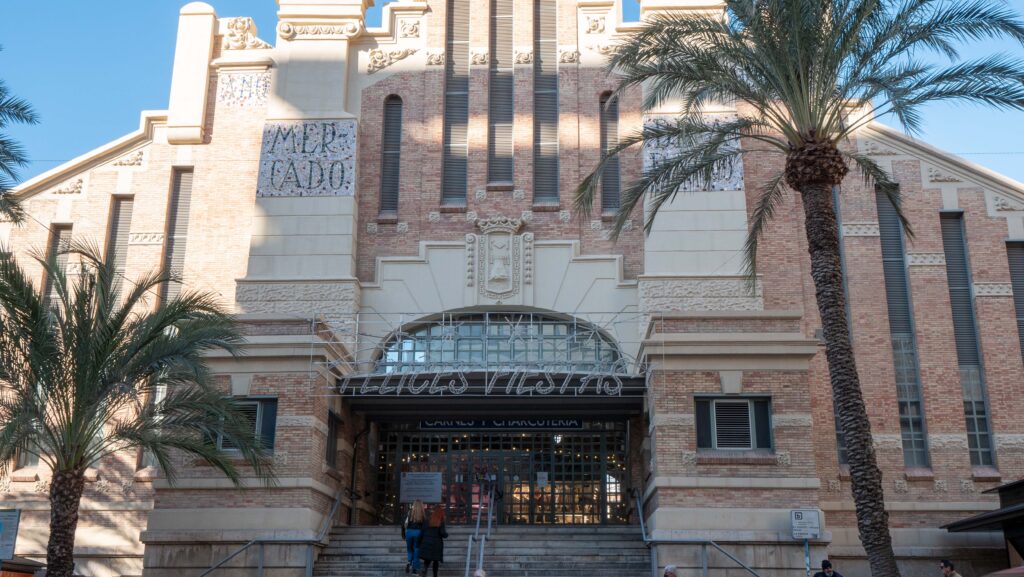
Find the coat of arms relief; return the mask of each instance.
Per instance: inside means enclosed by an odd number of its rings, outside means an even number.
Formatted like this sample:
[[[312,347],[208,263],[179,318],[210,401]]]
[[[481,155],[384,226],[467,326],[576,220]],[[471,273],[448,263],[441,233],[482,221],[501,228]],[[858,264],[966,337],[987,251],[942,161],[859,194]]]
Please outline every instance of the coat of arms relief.
[[[524,304],[524,286],[533,282],[533,245],[534,235],[530,233],[518,234],[523,225],[523,220],[502,216],[495,216],[488,218],[480,218],[475,221],[480,234],[466,234],[467,287],[476,289],[476,300],[481,303],[506,304]]]

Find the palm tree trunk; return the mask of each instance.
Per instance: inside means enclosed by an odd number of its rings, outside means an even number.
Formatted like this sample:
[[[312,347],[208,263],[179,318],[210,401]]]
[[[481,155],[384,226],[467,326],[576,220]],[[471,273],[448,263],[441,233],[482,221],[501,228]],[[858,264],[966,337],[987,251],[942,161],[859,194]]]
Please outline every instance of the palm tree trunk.
[[[811,268],[826,346],[826,354],[831,380],[834,401],[847,447],[853,498],[855,503],[859,535],[866,552],[873,577],[899,577],[899,572],[892,547],[884,501],[882,474],[877,464],[870,427],[851,344],[846,314],[843,275],[840,260],[838,227],[833,204],[831,184],[823,183],[803,187],[800,191],[805,213],[805,227],[811,261]]]
[[[47,577],[72,577],[74,565],[73,552],[81,498],[84,488],[84,470],[72,470],[70,471],[55,471],[51,484],[49,493],[51,508],[50,535],[47,550]]]

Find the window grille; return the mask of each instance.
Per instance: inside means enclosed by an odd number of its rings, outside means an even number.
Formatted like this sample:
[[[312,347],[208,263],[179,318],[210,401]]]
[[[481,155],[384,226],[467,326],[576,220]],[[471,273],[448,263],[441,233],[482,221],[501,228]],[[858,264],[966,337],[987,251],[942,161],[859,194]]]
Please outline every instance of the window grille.
[[[380,213],[387,215],[397,215],[399,197],[400,175],[400,152],[401,146],[403,103],[400,97],[392,95],[385,100],[384,109],[382,144],[381,193]]]
[[[120,290],[126,270],[126,266],[130,227],[133,211],[134,201],[133,197],[114,197],[111,209],[110,225],[108,233],[106,258],[108,263],[112,264],[114,276],[113,281],[113,290]]]
[[[557,7],[557,0],[534,0],[534,203],[559,203],[558,121],[558,98]]]
[[[447,0],[447,30],[445,70],[445,96],[443,124],[442,205],[462,205],[466,204],[468,143],[467,138],[468,113],[469,69],[469,0]]]
[[[619,113],[618,98],[605,93],[600,100],[600,143],[602,155],[606,155],[619,145]],[[602,204],[602,213],[615,213],[620,207],[620,171],[619,158],[616,156],[608,160],[603,169],[601,178]]]
[[[492,184],[511,185],[513,180],[513,165],[514,78],[513,73],[514,62],[513,45],[513,0],[491,0],[491,17],[489,63],[489,92],[488,109],[489,125],[488,148],[488,182]]]

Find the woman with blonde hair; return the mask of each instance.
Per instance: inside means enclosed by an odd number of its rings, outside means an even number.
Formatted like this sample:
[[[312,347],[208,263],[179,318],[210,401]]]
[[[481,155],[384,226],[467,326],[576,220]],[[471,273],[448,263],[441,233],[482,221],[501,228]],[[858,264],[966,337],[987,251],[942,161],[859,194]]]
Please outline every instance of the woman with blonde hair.
[[[433,564],[433,577],[438,577],[439,566],[443,561],[444,539],[448,537],[445,525],[445,512],[442,505],[438,505],[432,508],[429,523],[423,531],[420,547],[420,558],[425,562],[420,575],[425,577],[428,568]]]
[[[409,573],[410,571],[419,572],[419,548],[420,542],[423,536],[423,531],[426,519],[424,504],[419,500],[415,500],[412,505],[408,515],[402,525],[402,538],[406,541],[407,547],[407,563],[404,572]]]

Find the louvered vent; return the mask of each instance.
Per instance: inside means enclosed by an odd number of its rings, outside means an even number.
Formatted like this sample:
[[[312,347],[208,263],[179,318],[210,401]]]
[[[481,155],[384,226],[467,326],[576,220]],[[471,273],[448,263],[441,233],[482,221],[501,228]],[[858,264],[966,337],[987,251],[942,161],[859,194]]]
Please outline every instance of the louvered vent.
[[[258,429],[260,406],[258,402],[243,402],[238,404],[238,411],[250,425],[250,429],[254,435],[259,433]],[[221,448],[225,450],[233,450],[238,448],[238,444],[227,438],[222,438]]]
[[[68,255],[67,251],[71,242],[72,234],[72,227],[69,225],[56,225],[51,228],[50,241],[48,247],[47,259],[56,263],[58,270],[66,270]],[[46,282],[46,288],[44,292],[47,296],[45,304],[48,306],[55,306],[59,301],[59,297],[51,278],[47,275]]]
[[[614,149],[618,144],[618,134],[619,112],[618,99],[605,94],[600,101],[600,127],[601,149],[603,155]],[[606,163],[601,175],[602,205],[602,213],[614,213],[620,208],[620,180],[619,159],[617,155]]]
[[[133,212],[134,200],[130,197],[117,197],[113,200],[111,215],[106,258],[113,266],[114,274],[113,285],[116,290],[120,288],[125,274],[130,227]]]
[[[467,165],[468,151],[467,140],[469,73],[469,0],[448,0],[447,9],[447,38],[445,72],[445,93],[444,112],[442,184],[442,203],[449,205],[462,205],[466,204],[467,182]]]
[[[941,225],[954,327],[957,354],[960,365],[980,365],[980,357],[970,283],[966,245],[964,240],[962,215],[958,213],[943,213],[941,217]]]
[[[1012,288],[1017,320],[1018,334],[1020,342],[1022,353],[1024,353],[1024,242],[1012,242],[1007,244],[1007,249]]]
[[[491,0],[491,5],[489,105],[488,182],[492,184],[511,184],[513,180],[513,146],[514,86],[513,73],[514,59],[512,41],[513,35],[513,0]]]
[[[751,417],[750,412],[750,403],[746,401],[719,401],[714,402],[716,448],[723,449],[752,449]]]
[[[556,22],[556,0],[534,0],[534,202],[539,203],[557,203],[559,199],[558,123],[558,76]]]
[[[400,157],[403,104],[400,97],[392,95],[385,100],[384,110],[382,144],[381,193],[380,213],[388,215],[396,215],[398,208],[400,177]]]
[[[167,302],[177,297],[181,290],[181,280],[183,276],[186,250],[190,208],[193,183],[193,171],[189,169],[183,169],[173,172],[171,196],[169,205],[167,235],[165,246],[164,265],[165,269],[176,282],[165,282],[161,291],[161,301]]]

